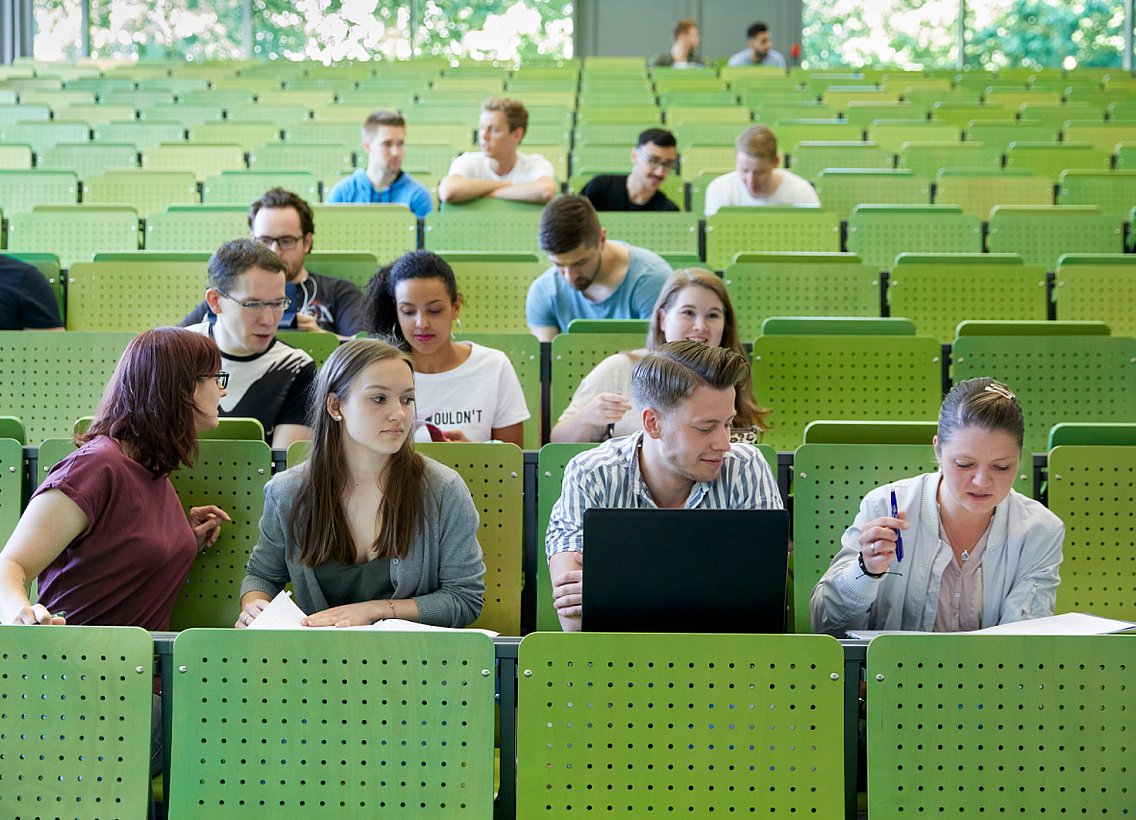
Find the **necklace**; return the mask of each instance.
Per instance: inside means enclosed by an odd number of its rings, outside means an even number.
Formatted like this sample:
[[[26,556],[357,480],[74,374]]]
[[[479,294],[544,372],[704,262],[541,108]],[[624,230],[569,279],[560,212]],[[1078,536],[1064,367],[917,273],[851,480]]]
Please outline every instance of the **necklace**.
[[[963,549],[959,555],[960,560],[964,562],[968,561],[971,556],[971,552],[988,531],[993,518],[993,512],[984,529],[979,533],[978,537],[973,540],[968,547]],[[943,529],[947,534],[949,543],[953,546],[962,544],[962,542],[952,533],[943,516],[941,505],[939,503],[938,508],[940,522]]]

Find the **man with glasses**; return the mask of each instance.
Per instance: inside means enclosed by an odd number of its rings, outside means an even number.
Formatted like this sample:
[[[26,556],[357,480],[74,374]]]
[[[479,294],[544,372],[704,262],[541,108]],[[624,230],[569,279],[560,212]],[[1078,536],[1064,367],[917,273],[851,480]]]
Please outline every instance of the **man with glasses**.
[[[362,296],[357,286],[346,280],[306,270],[306,258],[313,246],[314,222],[311,208],[307,202],[296,194],[278,187],[269,190],[251,205],[248,216],[252,237],[270,248],[285,262],[287,278],[286,293],[291,303],[279,319],[279,329],[295,329],[312,332],[333,332],[346,339],[363,329]],[[180,323],[186,327],[210,318],[204,301]]]
[[[657,128],[651,128],[640,133],[637,145],[631,152],[632,170],[628,175],[599,175],[591,179],[581,190],[581,195],[588,198],[597,211],[678,211],[679,207],[660,191],[660,187],[667,177],[675,168],[677,158],[676,141],[671,132]]]
[[[221,350],[224,371],[228,373],[228,393],[220,401],[221,416],[252,417],[261,421],[268,441],[274,449],[285,449],[294,441],[311,438],[313,432],[306,425],[307,394],[317,371],[310,355],[276,340],[276,332],[280,318],[290,307],[291,301],[285,293],[287,264],[262,243],[251,239],[236,239],[222,245],[209,259],[206,304],[216,320],[201,322],[187,329],[211,336]]]
[[[532,333],[542,341],[550,341],[559,332],[566,331],[572,319],[645,319],[650,317],[659,293],[672,271],[666,261],[650,250],[607,239],[595,210],[584,196],[562,195],[553,200],[543,211],[539,227],[539,242],[553,266],[530,284],[526,302],[526,319]]]

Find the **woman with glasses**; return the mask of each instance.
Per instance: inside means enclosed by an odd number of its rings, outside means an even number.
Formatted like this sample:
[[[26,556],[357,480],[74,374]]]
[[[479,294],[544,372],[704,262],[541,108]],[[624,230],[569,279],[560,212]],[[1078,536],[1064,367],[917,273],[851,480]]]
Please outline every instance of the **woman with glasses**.
[[[500,351],[468,341],[454,341],[454,324],[460,329],[461,300],[453,270],[443,258],[426,250],[409,252],[375,274],[366,290],[365,323],[371,332],[391,337],[410,351],[414,361],[418,420],[423,424],[415,434],[416,440],[483,441],[498,440],[523,446],[523,422],[530,416],[517,375],[509,359]]]
[[[229,374],[220,371],[221,356],[210,338],[178,328],[159,328],[142,333],[129,343],[105,392],[90,428],[75,439],[80,448],[52,468],[34,494],[0,556],[0,622],[16,624],[66,624],[134,625],[151,630],[168,630],[175,599],[196,556],[218,539],[222,522],[232,520],[217,506],[193,507],[186,516],[168,474],[196,458],[198,433],[218,426],[218,408]],[[38,578],[38,601],[31,604],[25,587]]]
[[[631,375],[635,364],[643,355],[667,342],[690,340],[717,347],[726,347],[744,355],[737,331],[735,313],[722,280],[707,269],[691,268],[676,271],[663,286],[651,316],[647,337],[647,348],[616,354],[602,361],[584,378],[549,435],[552,442],[587,442],[633,434],[642,429],[642,410],[631,402]],[[745,388],[737,390],[732,439],[737,443],[757,443],[764,429],[769,411],[755,403],[748,376]]]
[[[305,626],[351,626],[398,618],[437,626],[462,627],[472,622],[482,610],[484,591],[482,551],[477,540],[478,516],[467,487],[457,472],[415,452],[412,441],[416,392],[412,361],[406,353],[380,340],[362,339],[347,342],[335,350],[321,368],[309,407],[309,424],[315,433],[310,454],[303,463],[275,476],[267,485],[258,542],[249,558],[236,628],[247,627],[289,581],[298,606],[306,612]]]

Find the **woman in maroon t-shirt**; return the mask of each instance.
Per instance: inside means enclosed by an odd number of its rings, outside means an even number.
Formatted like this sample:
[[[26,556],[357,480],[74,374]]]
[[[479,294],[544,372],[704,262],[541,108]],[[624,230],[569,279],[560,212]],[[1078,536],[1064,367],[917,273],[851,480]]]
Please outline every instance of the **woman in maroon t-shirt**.
[[[79,449],[54,467],[37,490],[0,555],[0,622],[20,624],[84,624],[133,625],[153,629],[167,629],[175,598],[197,552],[215,542],[228,515],[215,506],[195,507],[186,517],[168,476],[173,469],[192,463],[197,454],[197,433],[218,425],[218,405],[227,381],[216,344],[207,337],[177,328],[159,328],[142,333],[128,344],[87,432],[78,437]],[[32,606],[26,593],[26,583],[39,576],[39,601]]]

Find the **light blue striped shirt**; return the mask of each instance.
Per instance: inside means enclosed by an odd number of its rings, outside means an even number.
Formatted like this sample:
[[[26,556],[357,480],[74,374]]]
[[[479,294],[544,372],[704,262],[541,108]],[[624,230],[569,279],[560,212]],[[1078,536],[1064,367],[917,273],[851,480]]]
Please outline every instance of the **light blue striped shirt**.
[[[566,467],[561,494],[552,511],[546,537],[546,553],[548,557],[560,552],[583,551],[583,512],[590,508],[653,508],[657,506],[641,474],[637,452],[644,433],[610,440],[596,448],[575,456]],[[683,505],[683,509],[783,509],[783,503],[773,473],[762,454],[751,445],[735,443],[724,457],[722,466],[716,478],[708,482],[696,482]]]

